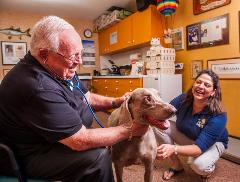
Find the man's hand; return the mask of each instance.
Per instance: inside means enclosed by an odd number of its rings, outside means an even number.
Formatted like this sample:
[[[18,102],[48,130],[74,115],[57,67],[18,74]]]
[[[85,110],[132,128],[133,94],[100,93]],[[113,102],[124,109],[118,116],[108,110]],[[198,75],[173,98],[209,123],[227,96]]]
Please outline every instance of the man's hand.
[[[121,106],[121,104],[131,96],[132,92],[126,92],[123,96],[116,98],[112,101],[112,108],[117,108]]]
[[[149,127],[149,125],[142,124],[135,122],[134,121],[131,130],[132,128],[132,135],[135,136],[140,136],[144,135],[147,131]]]

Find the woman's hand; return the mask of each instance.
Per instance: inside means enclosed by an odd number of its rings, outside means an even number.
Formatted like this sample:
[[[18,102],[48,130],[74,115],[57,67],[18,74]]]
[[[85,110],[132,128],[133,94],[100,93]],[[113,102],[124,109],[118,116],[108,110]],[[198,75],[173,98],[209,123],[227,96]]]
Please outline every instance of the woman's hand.
[[[157,152],[157,159],[162,160],[160,159],[165,159],[173,155],[175,151],[175,146],[170,144],[163,144],[159,146],[158,145]]]

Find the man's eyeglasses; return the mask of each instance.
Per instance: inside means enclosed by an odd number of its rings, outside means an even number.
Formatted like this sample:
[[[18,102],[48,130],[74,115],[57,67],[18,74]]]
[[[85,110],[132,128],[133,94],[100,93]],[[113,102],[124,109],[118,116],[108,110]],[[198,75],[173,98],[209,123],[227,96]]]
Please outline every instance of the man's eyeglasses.
[[[71,63],[78,62],[79,62],[82,56],[83,50],[82,51],[74,54],[68,57],[67,57],[64,55],[60,53],[56,52],[55,53],[70,61]]]

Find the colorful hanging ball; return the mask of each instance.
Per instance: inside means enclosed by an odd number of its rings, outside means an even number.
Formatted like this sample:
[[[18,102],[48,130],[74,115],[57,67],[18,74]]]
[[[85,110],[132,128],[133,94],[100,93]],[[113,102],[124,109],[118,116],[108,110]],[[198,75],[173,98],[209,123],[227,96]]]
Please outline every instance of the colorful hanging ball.
[[[162,14],[165,16],[170,16],[173,12],[174,14],[179,4],[179,0],[157,0],[157,10]]]

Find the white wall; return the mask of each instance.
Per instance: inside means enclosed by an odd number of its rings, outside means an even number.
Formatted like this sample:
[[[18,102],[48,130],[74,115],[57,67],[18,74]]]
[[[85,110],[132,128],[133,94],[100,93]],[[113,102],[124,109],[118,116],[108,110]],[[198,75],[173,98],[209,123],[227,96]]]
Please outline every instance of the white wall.
[[[140,53],[142,54],[142,59],[144,60],[146,57],[146,53],[150,48],[150,46],[146,46],[146,47],[135,49],[130,51],[126,51],[126,52],[116,54],[109,56],[100,56],[100,69],[101,69],[111,66],[107,60],[111,59],[117,66],[120,66],[130,64],[130,56],[131,54]]]

